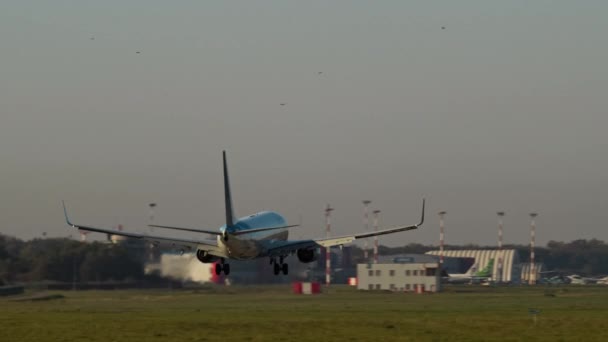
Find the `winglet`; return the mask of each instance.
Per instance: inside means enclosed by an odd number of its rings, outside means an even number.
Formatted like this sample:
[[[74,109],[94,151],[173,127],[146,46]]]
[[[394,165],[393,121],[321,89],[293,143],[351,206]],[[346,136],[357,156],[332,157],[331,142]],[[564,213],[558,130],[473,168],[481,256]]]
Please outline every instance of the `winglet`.
[[[425,209],[425,200],[423,197],[422,209],[421,220],[419,224],[416,226],[420,226],[424,223]]]
[[[74,227],[74,224],[71,223],[68,216],[66,206],[65,207],[65,203],[62,199],[62,203],[64,212],[65,219],[67,224],[70,226]]]

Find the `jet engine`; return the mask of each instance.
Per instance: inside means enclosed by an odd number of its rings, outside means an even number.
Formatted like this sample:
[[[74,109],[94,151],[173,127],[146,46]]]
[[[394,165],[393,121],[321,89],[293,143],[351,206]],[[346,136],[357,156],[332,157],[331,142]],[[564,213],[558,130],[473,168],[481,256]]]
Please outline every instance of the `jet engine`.
[[[217,257],[210,254],[206,251],[202,250],[198,250],[196,254],[198,260],[203,263],[211,263],[217,260],[218,259]]]
[[[314,250],[315,249],[298,249],[297,252],[297,256],[300,262],[305,263],[309,263],[314,261],[317,260],[317,255]]]

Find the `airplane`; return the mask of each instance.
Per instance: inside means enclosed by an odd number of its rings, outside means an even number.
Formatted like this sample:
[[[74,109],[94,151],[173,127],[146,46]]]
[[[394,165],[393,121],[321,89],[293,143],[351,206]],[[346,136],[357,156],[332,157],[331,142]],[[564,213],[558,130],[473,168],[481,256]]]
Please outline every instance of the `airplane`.
[[[299,240],[288,240],[288,229],[298,225],[287,225],[286,221],[280,214],[270,211],[263,211],[237,219],[234,215],[226,155],[226,151],[223,151],[223,165],[225,216],[226,223],[217,230],[208,230],[159,225],[153,225],[160,228],[216,235],[216,240],[197,238],[172,237],[125,231],[75,224],[70,221],[65,204],[63,203],[64,214],[67,225],[80,230],[122,236],[147,241],[157,247],[167,247],[185,252],[194,252],[201,263],[215,263],[215,273],[229,275],[230,268],[229,260],[248,260],[258,258],[269,258],[275,275],[288,275],[288,265],[284,260],[290,255],[297,255],[298,260],[303,263],[309,263],[314,261],[318,258],[317,248],[324,247],[341,246],[359,239],[417,229],[424,223],[425,202],[423,198],[421,219],[418,224],[394,227],[373,232],[366,232],[336,237]]]
[[[595,278],[591,277],[584,277],[577,274],[573,274],[571,275],[567,275],[566,277],[570,282],[570,284],[586,285],[589,284],[597,284],[608,285],[608,277]]]
[[[448,274],[447,277],[442,277],[443,280],[449,283],[457,284],[472,283],[476,283],[483,282],[489,280],[492,276],[494,264],[494,258],[491,258],[485,268],[476,272],[476,264],[473,265],[466,273],[462,274]]]

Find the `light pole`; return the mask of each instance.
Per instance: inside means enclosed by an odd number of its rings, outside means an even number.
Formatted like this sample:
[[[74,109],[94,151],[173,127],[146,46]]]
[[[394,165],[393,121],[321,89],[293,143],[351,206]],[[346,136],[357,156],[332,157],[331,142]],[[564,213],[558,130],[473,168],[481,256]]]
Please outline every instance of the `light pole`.
[[[374,263],[377,264],[378,262],[378,235],[374,236]],[[375,210],[373,211],[374,217],[374,231],[377,232],[379,228],[379,216],[380,210]]]
[[[500,211],[498,213],[497,211],[498,221],[498,263],[497,282],[502,282],[503,270],[503,255],[502,251],[503,239],[503,218],[506,212]]]
[[[363,218],[364,226],[364,232],[368,233],[369,227],[369,219],[368,214],[369,204],[372,202],[369,200],[365,200],[361,202],[364,204],[364,220]],[[364,258],[365,262],[369,262],[369,253],[368,248],[369,250],[369,239],[365,237],[364,244]]]
[[[149,203],[149,224],[153,224],[154,218],[154,208],[158,205],[155,203]],[[150,229],[153,231],[153,230],[152,226]]]
[[[440,227],[440,247],[439,245],[440,251],[440,265],[443,266],[444,260],[444,216],[445,216],[447,212],[445,211],[441,211],[439,212],[438,212]]]
[[[331,260],[330,251],[331,251],[330,247],[326,247],[326,282],[326,286],[329,286],[331,282]],[[326,226],[326,235],[328,239],[330,236],[331,225],[330,218],[331,211],[335,210],[328,204],[325,210]]]
[[[530,266],[529,285],[536,285],[536,279],[535,258],[535,254],[534,250],[535,246],[535,219],[538,215],[537,213],[533,212],[529,214],[531,219],[530,228]]]

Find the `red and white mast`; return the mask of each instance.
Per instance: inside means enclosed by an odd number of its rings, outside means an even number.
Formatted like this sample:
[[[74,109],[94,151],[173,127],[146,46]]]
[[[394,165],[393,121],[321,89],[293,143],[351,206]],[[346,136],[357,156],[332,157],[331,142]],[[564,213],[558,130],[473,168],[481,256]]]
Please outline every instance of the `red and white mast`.
[[[364,232],[368,233],[369,227],[369,219],[368,214],[369,204],[372,202],[369,200],[366,200],[362,201],[364,205],[364,214],[363,218],[364,228]],[[369,239],[365,237],[364,244],[364,258],[365,262],[368,262],[369,258],[369,250],[368,252],[369,246]]]
[[[440,234],[439,245],[440,265],[443,265],[444,261],[444,217],[447,212],[445,211],[439,211],[438,214],[440,221],[439,220],[440,226]]]
[[[498,213],[497,211],[498,219],[498,258],[497,277],[496,281],[498,282],[502,282],[503,266],[503,257],[502,253],[503,243],[503,218],[506,212],[500,211]]]
[[[374,263],[377,264],[378,262],[378,235],[374,236]],[[378,219],[379,213],[382,211],[378,210],[374,210],[373,212],[374,216],[374,231],[377,232],[378,230]]]
[[[531,220],[530,229],[530,239],[531,237],[530,244],[530,273],[529,284],[531,285],[535,285],[536,283],[535,256],[535,251],[534,253],[535,243],[535,217],[539,215],[536,213],[530,213]]]
[[[326,247],[326,285],[329,286],[331,282],[331,260],[330,247]],[[331,225],[330,218],[330,214],[334,209],[328,204],[325,210],[326,224],[326,235],[328,239],[330,236]]]

